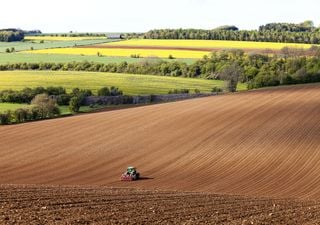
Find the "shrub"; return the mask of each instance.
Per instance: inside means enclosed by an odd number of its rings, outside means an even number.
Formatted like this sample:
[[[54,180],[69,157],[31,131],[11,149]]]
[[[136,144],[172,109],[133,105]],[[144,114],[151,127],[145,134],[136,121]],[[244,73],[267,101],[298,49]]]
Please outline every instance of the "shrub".
[[[56,99],[58,105],[69,105],[69,104],[71,97],[69,94],[60,94],[62,95],[58,95]]]
[[[58,87],[48,87],[45,92],[47,92],[48,95],[54,95],[58,96],[59,95],[66,94],[66,92],[65,88],[64,88],[60,86]]]
[[[230,92],[235,92],[237,88],[237,83],[238,85],[239,78],[242,74],[243,73],[242,68],[236,63],[230,64],[232,65],[227,66],[220,72],[219,77],[221,77],[225,82],[226,89]]]
[[[120,89],[113,86],[110,88],[110,95],[113,96],[119,96],[123,95],[123,93]]]
[[[188,89],[174,89],[172,90],[171,90],[167,93],[170,94],[187,94],[191,91]]]
[[[140,58],[142,57],[138,54],[131,54],[130,57],[133,58]]]
[[[1,113],[0,114],[0,124],[3,125],[9,124],[11,120],[11,112],[9,111]]]
[[[213,93],[216,93],[223,92],[223,89],[219,87],[213,87],[214,88],[210,91]]]
[[[79,112],[83,99],[81,96],[75,96],[71,98],[69,104],[69,108],[71,112],[75,113]]]
[[[104,87],[98,90],[98,96],[110,96],[111,94],[111,93],[108,87]]]
[[[14,114],[14,120],[18,123],[25,122],[28,118],[28,113],[29,113],[27,109],[20,108],[15,110],[13,116]]]
[[[52,98],[51,98],[46,94],[38,94],[40,95],[36,95],[34,99],[32,100],[31,104],[37,106],[39,109],[41,116],[41,118],[49,118],[60,114],[59,110],[57,110],[58,106],[57,108],[56,100]]]

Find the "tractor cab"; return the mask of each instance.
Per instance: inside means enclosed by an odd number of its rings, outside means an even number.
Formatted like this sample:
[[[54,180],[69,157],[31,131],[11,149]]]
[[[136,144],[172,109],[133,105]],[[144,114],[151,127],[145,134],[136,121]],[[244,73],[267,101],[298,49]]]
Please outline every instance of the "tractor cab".
[[[131,167],[131,166],[127,168],[127,173],[128,175],[135,174],[136,174],[136,168],[135,167]]]

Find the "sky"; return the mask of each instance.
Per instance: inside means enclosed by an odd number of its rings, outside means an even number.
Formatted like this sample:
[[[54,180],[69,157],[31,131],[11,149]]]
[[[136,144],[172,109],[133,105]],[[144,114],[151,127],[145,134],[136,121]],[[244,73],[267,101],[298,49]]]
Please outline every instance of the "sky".
[[[287,22],[298,23],[307,20],[313,20],[316,26],[320,26],[320,18],[319,14],[320,4],[320,0],[89,0],[17,0],[13,1],[1,1],[0,28],[19,28],[27,30],[38,29],[45,33],[64,32],[144,32],[152,29],[167,28],[190,28],[211,29],[223,25],[235,25],[241,29],[258,29],[259,25],[274,22]]]

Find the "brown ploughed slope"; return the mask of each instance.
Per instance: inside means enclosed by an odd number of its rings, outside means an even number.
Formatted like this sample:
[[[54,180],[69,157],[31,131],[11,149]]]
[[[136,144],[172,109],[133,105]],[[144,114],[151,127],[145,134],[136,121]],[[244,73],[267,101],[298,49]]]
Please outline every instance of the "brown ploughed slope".
[[[237,94],[204,98],[116,111],[107,112],[17,125],[0,127],[0,184],[52,184],[124,186],[151,189],[182,190],[257,196],[309,198],[320,199],[320,84],[296,86],[262,90]],[[135,182],[119,182],[119,176],[128,165],[136,166],[144,177],[151,178]]]

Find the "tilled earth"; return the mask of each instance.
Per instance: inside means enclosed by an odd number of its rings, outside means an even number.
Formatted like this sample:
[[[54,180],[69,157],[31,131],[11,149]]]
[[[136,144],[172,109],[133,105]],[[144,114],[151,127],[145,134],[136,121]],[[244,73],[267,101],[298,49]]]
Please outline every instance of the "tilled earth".
[[[83,187],[79,186],[56,186],[0,185],[0,224],[125,224],[320,224],[320,201],[314,201],[287,199],[270,199],[199,193],[133,189],[123,188],[108,188],[100,186]]]

